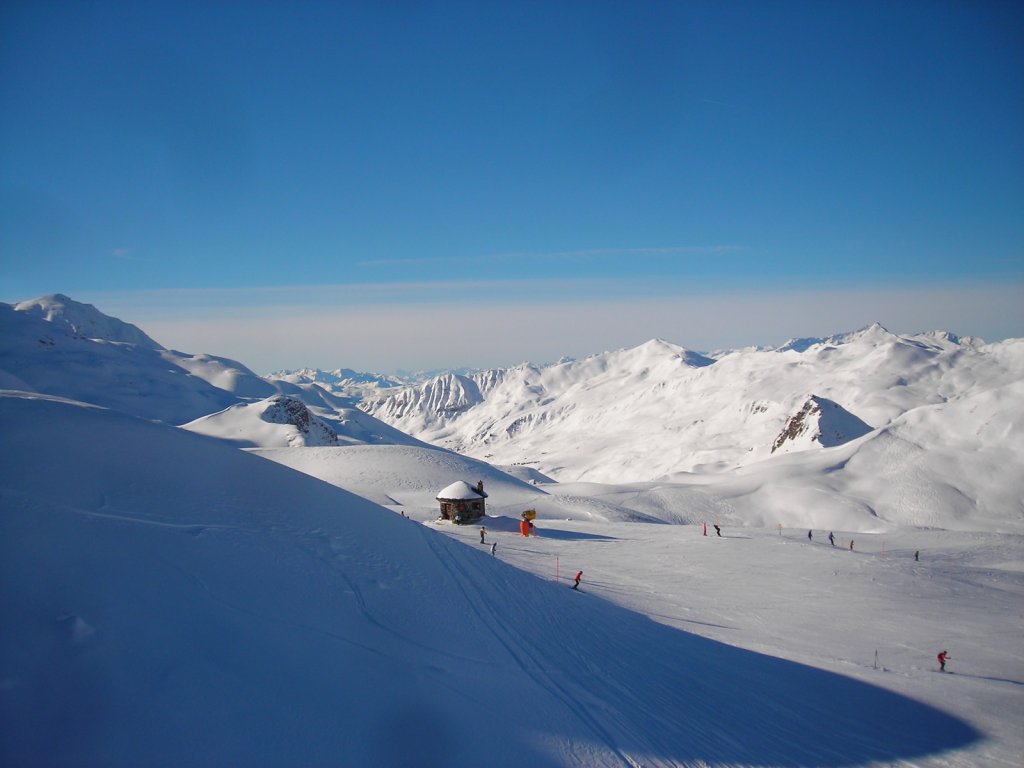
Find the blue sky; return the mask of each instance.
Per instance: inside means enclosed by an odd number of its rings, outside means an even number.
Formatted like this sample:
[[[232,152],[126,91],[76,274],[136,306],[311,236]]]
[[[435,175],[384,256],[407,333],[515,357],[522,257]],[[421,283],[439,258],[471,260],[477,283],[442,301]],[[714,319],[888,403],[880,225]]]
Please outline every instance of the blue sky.
[[[825,335],[879,321],[898,332],[943,328],[992,340],[1024,333],[1024,5],[992,2],[340,2],[33,2],[0,4],[0,300],[12,302],[60,291],[139,325],[168,347],[233,356],[260,371],[304,365],[373,369],[498,365],[592,353],[658,336],[697,349],[781,341],[796,335]]]

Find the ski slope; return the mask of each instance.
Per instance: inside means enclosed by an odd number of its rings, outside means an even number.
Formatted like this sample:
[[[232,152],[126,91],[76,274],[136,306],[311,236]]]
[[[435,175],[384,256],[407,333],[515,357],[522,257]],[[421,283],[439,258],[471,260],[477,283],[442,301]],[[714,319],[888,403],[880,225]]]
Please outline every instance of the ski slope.
[[[0,400],[0,497],[2,505],[0,716],[2,763],[198,765],[672,766],[863,765],[870,762],[942,765],[1010,764],[1020,739],[1004,732],[1009,713],[956,714],[950,688],[986,703],[1011,683],[936,674],[903,690],[882,674],[871,680],[858,667],[840,671],[742,647],[742,630],[723,641],[693,627],[721,623],[735,575],[716,585],[723,606],[711,612],[686,582],[686,574],[725,579],[739,558],[684,570],[639,612],[604,598],[631,585],[622,555],[656,561],[654,545],[615,549],[639,524],[551,521],[531,547],[558,543],[565,558],[585,569],[584,589],[607,583],[606,592],[576,593],[549,577],[550,550],[535,556],[502,526],[501,491],[493,487],[498,556],[460,539],[472,529],[436,530],[425,507],[399,514],[334,486],[206,437],[94,407],[38,395],[7,393]],[[801,550],[801,546],[754,536],[746,541],[748,564],[762,551]],[[992,677],[1019,676],[1019,654],[993,662]],[[835,646],[843,627],[823,621],[820,647]],[[689,605],[685,631],[659,615]],[[650,527],[693,535],[693,526]]]

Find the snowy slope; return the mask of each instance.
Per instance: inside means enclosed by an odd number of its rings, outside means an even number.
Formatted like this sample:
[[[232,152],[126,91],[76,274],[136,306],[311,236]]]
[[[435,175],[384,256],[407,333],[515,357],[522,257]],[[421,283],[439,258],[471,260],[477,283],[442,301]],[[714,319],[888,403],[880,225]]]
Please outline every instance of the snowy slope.
[[[822,477],[836,479],[835,462],[847,462],[855,444],[810,453],[821,463],[813,469],[796,454],[736,473],[699,476],[699,481],[609,485],[584,483],[509,485],[467,459],[437,451],[433,462],[425,452],[393,447],[280,450],[259,453],[401,509],[403,514],[478,548],[477,529],[437,521],[436,490],[451,478],[484,479],[488,494],[487,543],[496,543],[498,557],[548,579],[561,572],[563,579],[582,567],[585,590],[668,624],[713,639],[855,677],[925,701],[938,701],[985,733],[985,739],[965,751],[913,761],[915,766],[1015,766],[1024,750],[1024,735],[1018,726],[1024,713],[1024,656],[1018,639],[1024,632],[1024,618],[1011,607],[1024,597],[1024,535],[960,532],[900,527],[881,521],[838,486],[813,485]],[[933,671],[935,653],[944,646],[954,649],[956,682],[944,682]],[[518,533],[518,514],[527,507],[537,510],[537,538],[523,539]],[[883,475],[870,493],[881,496],[893,478]],[[979,467],[1000,459],[991,454],[979,456]],[[644,524],[643,520],[688,523],[692,525]],[[721,523],[725,535],[716,537],[710,525]],[[707,522],[710,536],[701,536],[701,522]],[[958,493],[938,484],[935,493]],[[814,527],[814,541],[806,540],[807,527]],[[829,529],[835,532],[835,546],[826,539]]]
[[[77,302],[62,294],[55,294],[14,304],[15,310],[35,319],[40,319],[70,332],[73,336],[86,339],[102,339],[114,342],[122,342],[155,350],[163,348],[136,326],[103,314],[93,305]]]
[[[489,497],[489,508],[494,500],[517,507],[516,515],[523,509],[535,505],[546,496],[545,492],[486,463],[434,447],[422,445],[346,446],[339,448],[266,449],[253,451],[259,455],[358,494],[377,503],[390,506],[425,512],[422,519],[431,519],[438,516],[437,492],[453,482],[461,479],[472,484],[483,481]]]
[[[852,334],[787,345],[783,351],[747,350],[695,361],[681,348],[657,342],[545,368],[525,367],[481,374],[456,391],[449,376],[365,406],[368,410],[422,438],[498,464],[527,466],[558,481],[673,484],[670,489],[645,491],[628,505],[639,513],[674,522],[692,522],[695,506],[732,524],[773,525],[780,522],[878,531],[892,525],[937,525],[960,529],[1022,530],[1024,517],[1020,413],[1024,413],[1024,340],[987,344],[942,333],[897,336],[876,325]],[[603,519],[616,519],[617,513],[601,513]]]
[[[299,399],[283,395],[278,395],[254,403],[236,405],[216,414],[206,416],[182,426],[187,430],[228,441],[242,447],[286,447],[339,445],[339,437],[333,428],[313,414],[307,406]]]
[[[681,471],[718,471],[754,463],[770,456],[776,439],[811,394],[834,403],[872,428],[881,428],[912,408],[945,402],[1024,377],[1024,353],[1021,344],[988,345],[943,334],[897,336],[876,325],[858,332],[783,351],[747,350],[727,354],[714,362],[662,341],[544,368],[527,366],[464,377],[446,376],[363,405],[369,412],[415,436],[455,450],[503,464],[527,463],[559,480],[637,481]]]
[[[374,444],[423,445],[420,441],[406,435],[355,408],[307,406],[300,396],[316,401],[309,391],[298,388],[299,395],[277,395],[252,403],[241,403],[182,425],[184,429],[224,440],[242,448],[267,448]]]
[[[6,386],[71,398],[121,410],[131,414],[178,424],[224,408],[248,396],[268,396],[276,390],[240,364],[223,358],[192,356],[163,348],[135,327],[109,317],[92,307],[58,295],[14,306],[0,303],[0,366]]]
[[[885,686],[743,649],[651,621],[647,617],[541,579],[334,487],[198,435],[89,406],[20,394],[0,397],[1,607],[5,628],[0,637],[0,758],[6,764],[192,765],[197,764],[496,766],[862,765],[870,761],[961,766],[986,754],[1005,757],[1009,740]],[[60,424],[62,438],[56,451],[48,426]]]
[[[416,444],[420,442],[358,410],[350,399],[339,397],[316,385],[264,380],[236,360],[206,354],[192,355],[163,348],[136,327],[105,315],[91,305],[78,303],[65,296],[56,295],[14,305],[0,304],[0,388],[43,393],[100,405],[145,418],[181,425],[217,413],[205,423],[207,431],[252,445],[264,445],[267,438],[274,444],[288,444],[288,439],[256,417],[248,418],[233,411],[237,406],[245,415],[247,402],[282,394],[302,401],[346,442]],[[254,428],[253,434],[242,434],[248,426]]]

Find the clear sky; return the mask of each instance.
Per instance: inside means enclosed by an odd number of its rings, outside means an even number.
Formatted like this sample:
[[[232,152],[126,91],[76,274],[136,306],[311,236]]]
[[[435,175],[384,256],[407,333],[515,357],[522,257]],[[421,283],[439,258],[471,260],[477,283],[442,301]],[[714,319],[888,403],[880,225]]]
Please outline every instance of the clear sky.
[[[792,336],[827,335],[879,321],[896,332],[940,328],[993,340],[1024,335],[1024,3],[979,1],[647,2],[54,2],[0,2],[0,301],[14,302],[60,291],[137,325],[168,347],[235,357],[260,372],[303,365],[371,370],[500,365],[584,355],[659,337],[696,349],[781,342]]]

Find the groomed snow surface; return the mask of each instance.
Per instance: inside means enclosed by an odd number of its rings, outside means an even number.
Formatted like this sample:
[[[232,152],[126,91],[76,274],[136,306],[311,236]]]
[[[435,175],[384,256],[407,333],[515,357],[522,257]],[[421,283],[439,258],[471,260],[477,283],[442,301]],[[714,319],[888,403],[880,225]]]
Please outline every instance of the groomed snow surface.
[[[771,765],[1016,765],[1021,755],[1022,669],[1020,604],[1024,561],[1019,536],[912,531],[876,536],[857,534],[853,551],[802,531],[749,528],[701,536],[701,526],[609,521],[623,494],[651,492],[649,488],[609,488],[609,500],[572,486],[533,485],[471,460],[429,448],[367,446],[268,450],[390,503],[388,507],[209,438],[102,409],[34,394],[9,393],[0,399],[3,528],[0,711],[3,764],[490,766]],[[477,528],[437,524],[432,494],[457,478],[486,483],[488,543],[498,541],[496,556],[480,545]],[[514,531],[524,504],[539,509],[538,536],[525,540]],[[948,647],[953,675],[935,672],[934,654]],[[565,575],[583,569],[582,594],[568,589]]]

